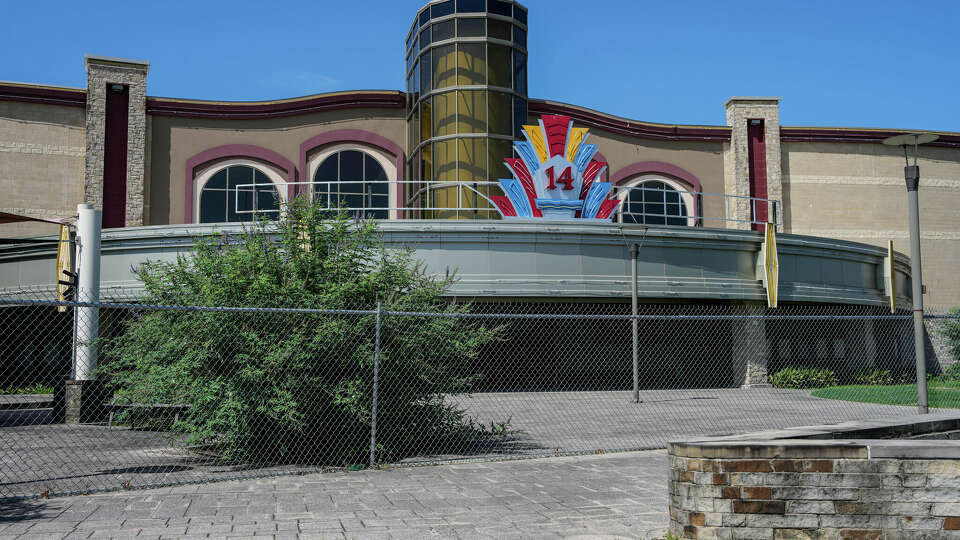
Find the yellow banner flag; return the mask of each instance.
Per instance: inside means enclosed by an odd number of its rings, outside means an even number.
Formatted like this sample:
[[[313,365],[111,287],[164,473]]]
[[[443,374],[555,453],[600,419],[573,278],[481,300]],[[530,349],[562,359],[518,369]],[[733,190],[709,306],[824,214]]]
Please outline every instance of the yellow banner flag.
[[[56,274],[55,281],[57,284],[57,299],[60,301],[67,301],[66,294],[69,286],[61,283],[61,281],[69,278],[62,270],[71,270],[71,250],[69,230],[69,226],[61,223],[59,233],[59,238],[56,263]],[[67,310],[66,306],[58,306],[58,311],[63,312]]]

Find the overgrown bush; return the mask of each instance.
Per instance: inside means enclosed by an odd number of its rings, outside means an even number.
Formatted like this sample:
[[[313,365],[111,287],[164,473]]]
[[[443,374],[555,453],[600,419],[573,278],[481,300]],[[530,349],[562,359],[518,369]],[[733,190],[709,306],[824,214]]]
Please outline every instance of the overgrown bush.
[[[873,369],[873,370],[859,373],[855,377],[854,382],[859,385],[885,385],[906,384],[914,381],[910,373],[905,373],[895,374],[890,370]]]
[[[816,368],[800,367],[788,367],[782,369],[773,375],[771,382],[772,386],[776,388],[789,389],[803,389],[822,388],[831,386],[835,386],[839,384],[838,378],[833,370]]]
[[[101,370],[120,398],[137,403],[184,403],[190,408],[171,429],[225,460],[250,462],[361,463],[368,450],[372,399],[375,316],[233,311],[184,311],[144,309],[128,321],[124,332],[102,344],[105,357]],[[193,252],[172,263],[152,262],[136,269],[145,287],[144,304],[371,310],[381,301],[384,310],[463,313],[469,308],[442,299],[453,278],[438,279],[426,274],[407,250],[385,250],[374,222],[352,222],[343,211],[332,217],[329,212],[297,200],[276,224],[258,223],[241,233],[197,240]],[[389,316],[382,318],[377,427],[379,458],[390,459],[425,450],[426,442],[454,445],[484,434],[445,397],[469,391],[477,378],[465,369],[482,345],[496,339],[497,331],[472,319]]]

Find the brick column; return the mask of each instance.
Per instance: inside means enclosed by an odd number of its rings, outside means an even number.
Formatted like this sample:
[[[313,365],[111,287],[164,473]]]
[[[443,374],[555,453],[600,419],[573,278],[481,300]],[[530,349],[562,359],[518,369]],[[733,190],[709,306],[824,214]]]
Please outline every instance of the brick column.
[[[779,109],[779,97],[732,97],[725,103],[727,123],[732,129],[731,142],[724,144],[724,173],[726,194],[748,197],[750,192],[748,149],[748,125],[750,119],[762,119],[764,123],[764,136],[766,148],[766,171],[768,198],[783,202],[780,142]],[[729,200],[729,211],[731,219],[750,220],[751,210],[748,200]],[[749,223],[728,223],[727,228],[750,229]]]
[[[144,225],[145,174],[146,96],[146,81],[149,63],[142,61],[86,55],[85,59],[87,76],[86,141],[84,188],[84,202],[93,205],[95,209],[103,210],[104,149],[106,118],[106,93],[108,84],[122,84],[129,87],[127,140],[126,205],[126,226]]]

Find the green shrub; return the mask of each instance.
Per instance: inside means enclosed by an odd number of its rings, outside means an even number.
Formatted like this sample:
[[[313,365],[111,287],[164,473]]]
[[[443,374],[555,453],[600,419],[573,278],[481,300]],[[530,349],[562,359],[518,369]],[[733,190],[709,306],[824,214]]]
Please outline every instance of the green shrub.
[[[772,386],[776,388],[789,389],[802,389],[821,388],[838,385],[839,381],[834,371],[827,369],[799,367],[786,367],[774,374],[771,380]]]
[[[34,394],[52,394],[54,390],[52,386],[40,384],[35,384],[27,387],[11,387],[4,389],[0,387],[0,395],[11,395]]]
[[[960,381],[960,361],[952,364],[946,368],[943,374],[938,377],[939,379],[947,381]]]
[[[960,317],[945,320],[941,327],[941,332],[947,343],[947,346],[955,362],[960,363]],[[955,308],[949,314],[955,316],[960,316],[960,308]]]
[[[369,447],[372,401],[375,315],[209,311],[142,310],[129,319],[121,335],[104,342],[101,370],[118,398],[139,403],[183,403],[190,407],[171,428],[191,443],[228,461],[348,464],[363,461]],[[297,200],[277,223],[257,223],[243,233],[197,240],[193,253],[172,263],[150,262],[136,270],[147,292],[141,301],[148,304],[370,310],[382,301],[383,310],[464,313],[469,307],[442,299],[453,278],[438,279],[426,274],[408,250],[385,250],[374,222],[353,222],[343,211],[335,214]],[[447,401],[449,396],[470,391],[477,379],[467,368],[481,346],[497,338],[498,331],[473,318],[407,317],[393,315],[382,317],[377,422],[378,459],[393,459],[421,451],[440,451],[436,445],[458,445],[488,433]]]
[[[861,372],[854,377],[854,382],[859,385],[869,385],[873,386],[884,385],[904,384],[914,382],[910,373],[903,373],[896,375],[890,370],[873,369],[867,372]]]

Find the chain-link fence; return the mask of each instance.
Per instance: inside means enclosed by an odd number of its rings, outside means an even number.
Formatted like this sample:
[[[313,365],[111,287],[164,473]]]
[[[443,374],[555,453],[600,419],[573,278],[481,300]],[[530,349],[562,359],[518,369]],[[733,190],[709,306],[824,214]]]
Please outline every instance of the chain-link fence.
[[[385,305],[333,310],[157,306],[112,302],[89,304],[0,298],[0,498],[74,493],[389,464],[414,464],[469,459],[496,459],[665,447],[669,440],[918,413],[911,313],[892,314],[870,307],[794,305],[769,310],[751,305],[646,304],[635,318],[625,303],[449,303],[429,312],[402,312]],[[950,367],[960,339],[960,318],[945,313],[930,318],[931,351],[928,365],[931,407],[960,407],[960,374]]]

